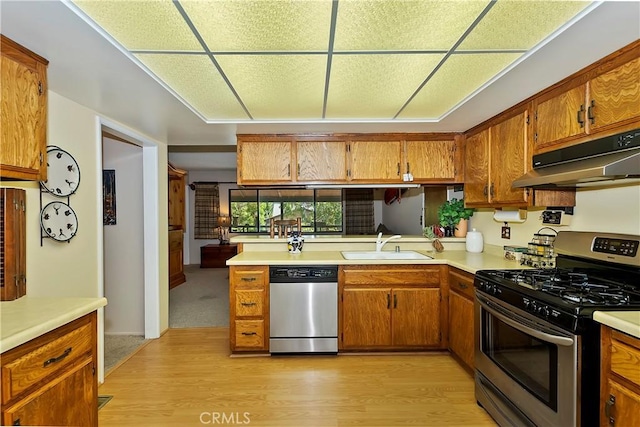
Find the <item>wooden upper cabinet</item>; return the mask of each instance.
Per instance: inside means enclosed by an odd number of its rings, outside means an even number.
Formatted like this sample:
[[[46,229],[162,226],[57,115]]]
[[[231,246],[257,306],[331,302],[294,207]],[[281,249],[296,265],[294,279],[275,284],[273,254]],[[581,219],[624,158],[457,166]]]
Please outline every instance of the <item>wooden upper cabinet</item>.
[[[296,145],[297,167],[297,181],[306,182],[342,182],[347,180],[347,158],[346,143],[343,141],[297,141]]]
[[[0,34],[1,102],[0,145],[0,177],[24,180],[46,180],[47,76],[46,72],[48,61]]]
[[[623,122],[640,118],[640,58],[637,58],[611,71],[598,76],[590,81],[589,85],[590,101],[588,105],[588,117],[590,131],[595,131]]]
[[[595,138],[596,134],[603,132],[603,136],[640,127],[640,41],[636,41],[587,67],[544,91],[533,99],[535,107],[535,122],[533,154],[554,150]]]
[[[350,150],[350,177],[351,181],[385,182],[400,182],[402,179],[401,174],[402,152],[402,140],[386,141],[361,141],[357,140],[349,142]]]
[[[406,161],[404,169],[406,173],[412,174],[414,181],[420,182],[439,181],[456,181],[457,168],[455,160],[456,150],[457,149],[456,142],[453,140],[429,141],[420,141],[406,140],[405,145]]]
[[[292,169],[292,141],[290,137],[289,138],[262,140],[244,140],[238,137],[237,180],[238,184],[266,184],[291,183],[294,172]]]
[[[464,185],[465,203],[469,205],[487,204],[489,200],[488,192],[489,178],[489,143],[490,141],[489,128],[467,138],[465,148],[465,169],[464,171],[465,181]]]
[[[557,144],[563,142],[569,138],[584,136],[586,133],[586,119],[587,115],[586,106],[586,83],[538,103],[535,116],[536,124],[536,132],[535,143],[536,147],[543,147]]]
[[[513,181],[524,174],[526,168],[525,159],[527,140],[527,122],[528,110],[525,111],[501,122],[490,128],[491,153],[490,158],[490,173],[491,181],[489,189],[491,203],[503,205],[516,204],[527,205],[527,193],[524,189],[511,187]]]

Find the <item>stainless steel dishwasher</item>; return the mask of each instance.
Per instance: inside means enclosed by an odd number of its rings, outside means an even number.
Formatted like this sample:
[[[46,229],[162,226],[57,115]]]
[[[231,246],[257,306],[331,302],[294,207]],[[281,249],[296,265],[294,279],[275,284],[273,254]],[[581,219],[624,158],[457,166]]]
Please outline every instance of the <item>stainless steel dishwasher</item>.
[[[338,286],[337,281],[338,271],[337,266],[271,266],[270,271],[270,353],[337,353],[338,345]]]

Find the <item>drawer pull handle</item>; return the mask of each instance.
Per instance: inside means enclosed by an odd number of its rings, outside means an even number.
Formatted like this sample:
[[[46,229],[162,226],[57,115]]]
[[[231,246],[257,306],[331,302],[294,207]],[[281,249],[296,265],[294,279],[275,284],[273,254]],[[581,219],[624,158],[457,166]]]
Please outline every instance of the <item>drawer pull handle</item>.
[[[48,359],[43,363],[43,367],[47,367],[49,365],[60,361],[67,357],[71,352],[72,351],[72,347],[70,347],[65,350],[64,351],[60,356]]]
[[[461,289],[467,289],[468,287],[468,285],[460,282],[458,284]]]
[[[17,419],[13,421],[12,425],[15,426],[19,426],[21,425],[21,421],[20,418],[17,418]]]
[[[244,306],[254,306],[258,303],[254,302],[242,302],[241,305]]]
[[[257,335],[257,333],[255,332],[242,332],[242,335],[248,336]]]
[[[256,277],[242,277],[241,280],[244,281],[251,282],[256,281]]]

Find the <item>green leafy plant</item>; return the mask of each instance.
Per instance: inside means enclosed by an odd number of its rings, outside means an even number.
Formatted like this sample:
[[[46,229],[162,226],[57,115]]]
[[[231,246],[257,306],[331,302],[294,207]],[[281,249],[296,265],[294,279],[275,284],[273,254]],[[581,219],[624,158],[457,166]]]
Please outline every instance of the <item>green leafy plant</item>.
[[[476,210],[472,208],[465,208],[463,199],[459,200],[455,198],[443,203],[438,209],[438,216],[441,227],[455,227],[461,219],[469,219]]]

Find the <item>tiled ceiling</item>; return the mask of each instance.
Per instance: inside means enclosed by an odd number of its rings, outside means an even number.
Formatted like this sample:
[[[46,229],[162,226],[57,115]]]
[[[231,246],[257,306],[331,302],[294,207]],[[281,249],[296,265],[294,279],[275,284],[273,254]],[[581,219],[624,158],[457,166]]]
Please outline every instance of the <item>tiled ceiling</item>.
[[[74,1],[80,14],[84,14],[115,41],[133,59],[206,122],[405,121],[437,121],[459,106],[587,10],[592,3],[585,1],[483,0],[432,1],[378,0],[210,0],[86,1]]]

